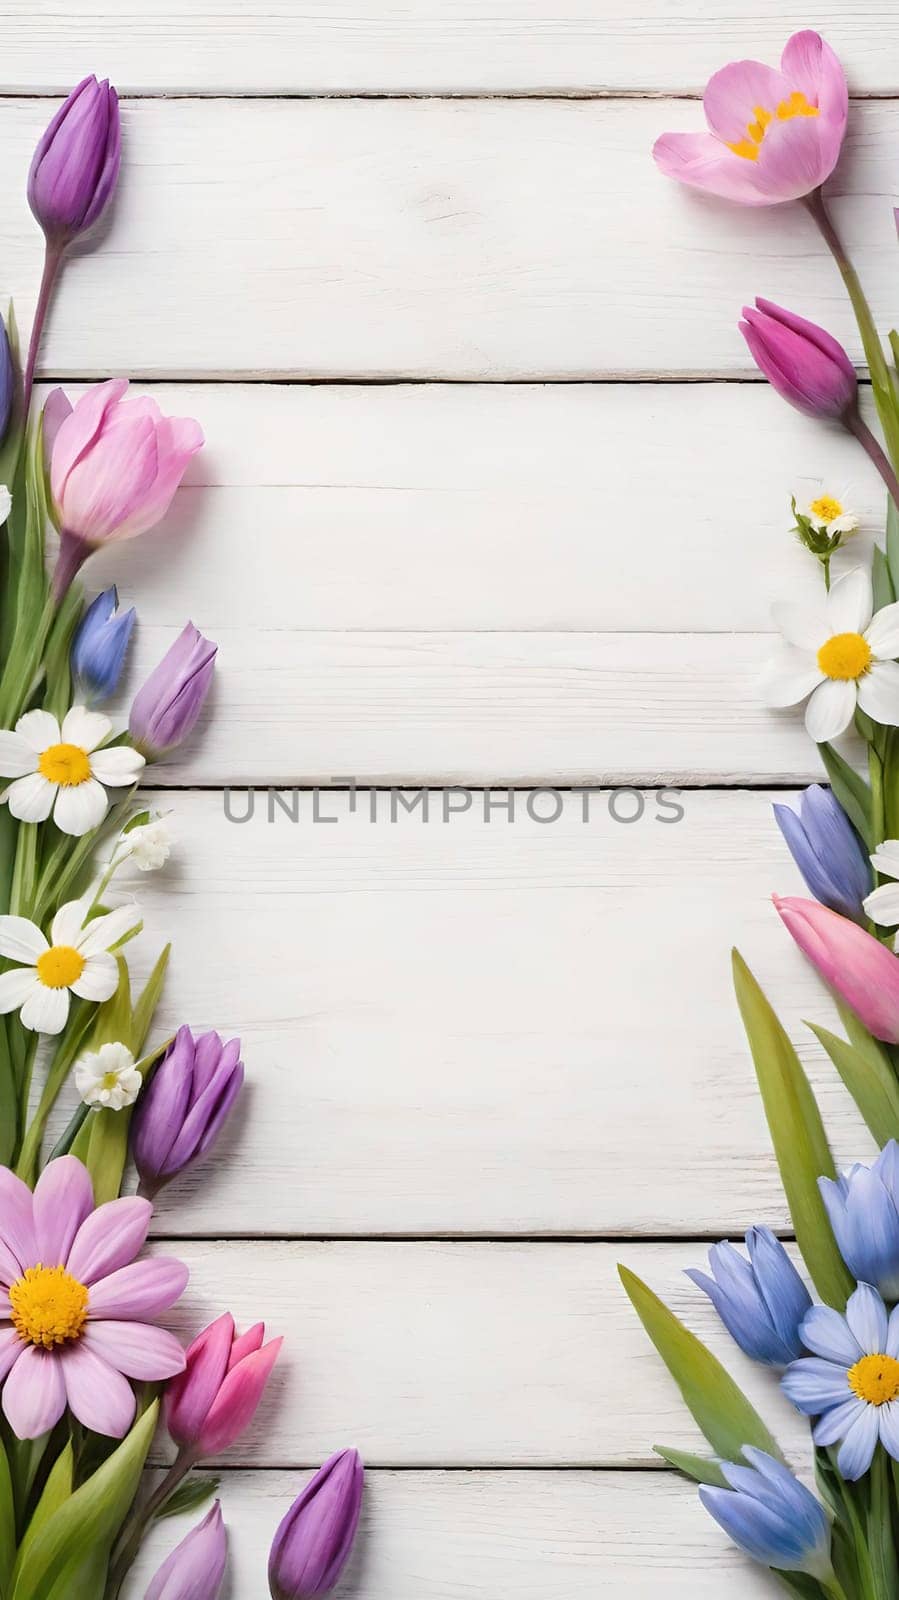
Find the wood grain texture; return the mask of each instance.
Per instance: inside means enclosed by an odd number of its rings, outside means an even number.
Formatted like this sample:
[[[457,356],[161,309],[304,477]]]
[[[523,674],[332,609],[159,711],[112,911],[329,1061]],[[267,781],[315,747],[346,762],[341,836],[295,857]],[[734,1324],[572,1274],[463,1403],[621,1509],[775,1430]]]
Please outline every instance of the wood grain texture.
[[[490,822],[479,806],[444,823],[437,804],[427,825],[380,798],[379,822],[369,821],[368,797],[325,796],[321,812],[340,821],[312,824],[312,796],[303,796],[296,825],[278,810],[269,824],[263,804],[244,826],[225,821],[220,794],[165,797],[180,843],[169,870],[132,884],[145,910],[146,930],[135,952],[142,972],[165,937],[174,936],[175,956],[158,1020],[160,1038],[185,1021],[242,1035],[249,1082],[243,1115],[235,1120],[218,1159],[160,1196],[157,1229],[165,1234],[712,1234],[789,1221],[730,984],[728,951],[734,939],[771,993],[810,1070],[842,1163],[862,1157],[871,1147],[858,1116],[801,1019],[830,1020],[830,1003],[777,920],[768,896],[803,891],[763,795],[684,794],[682,821],[666,824],[652,796],[639,823],[616,823],[599,797],[584,824],[581,798],[569,795],[558,823],[529,821],[521,797],[511,826],[498,796]],[[620,798],[622,816],[635,810],[632,796]]]
[[[57,375],[396,377],[581,379],[666,374],[755,374],[736,326],[742,302],[757,293],[796,307],[831,329],[857,357],[860,346],[837,274],[801,207],[746,211],[687,194],[655,170],[649,150],[661,130],[699,126],[701,108],[685,101],[307,101],[137,100],[124,106],[125,168],[103,248],[90,250],[70,265],[45,347],[43,371]],[[855,107],[843,162],[835,182],[837,220],[851,243],[877,313],[888,327],[894,301],[896,245],[892,205],[899,104],[873,100]],[[39,238],[24,198],[24,175],[50,102],[5,101],[0,176],[8,200],[0,227],[5,290],[13,292],[25,323],[37,285]]]
[[[594,1600],[598,1590],[611,1600],[719,1600],[724,1584],[733,1600],[772,1600],[780,1591],[770,1577],[739,1554],[701,1508],[695,1490],[666,1474],[552,1472],[433,1473],[368,1471],[360,1532],[354,1556],[334,1600],[550,1600]],[[230,1532],[231,1572],[221,1600],[250,1600],[263,1593],[269,1546],[274,1529],[309,1475],[302,1472],[226,1473],[220,1494]],[[126,1600],[140,1600],[156,1567],[196,1517],[166,1521],[156,1527],[124,1593]]]
[[[776,61],[789,32],[810,25],[807,11],[781,0],[760,0],[750,13],[735,0],[689,0],[674,11],[662,0],[645,0],[631,7],[621,0],[568,0],[562,13],[548,0],[494,0],[488,9],[453,0],[358,0],[351,6],[327,0],[270,0],[248,9],[220,0],[174,0],[161,11],[140,0],[38,0],[31,6],[9,0],[1,7],[7,40],[0,83],[5,91],[64,91],[82,74],[99,69],[111,75],[123,91],[260,94],[592,92],[675,89],[696,92],[722,62],[748,55]],[[884,0],[870,0],[859,14],[834,0],[819,0],[813,18],[843,58],[855,91],[897,90],[895,10]]]
[[[776,1375],[742,1357],[704,1295],[684,1275],[685,1267],[704,1264],[705,1249],[697,1244],[474,1243],[444,1242],[246,1243],[179,1243],[178,1253],[191,1269],[189,1289],[168,1320],[184,1335],[198,1331],[227,1303],[240,1327],[264,1318],[269,1332],[290,1335],[253,1425],[226,1456],[232,1465],[315,1466],[338,1446],[353,1442],[372,1466],[405,1467],[654,1467],[664,1471],[652,1444],[702,1450],[702,1439],[673,1382],[644,1333],[618,1279],[617,1262],[624,1258],[721,1358],[768,1422],[793,1462],[805,1462],[809,1426],[780,1393]]]

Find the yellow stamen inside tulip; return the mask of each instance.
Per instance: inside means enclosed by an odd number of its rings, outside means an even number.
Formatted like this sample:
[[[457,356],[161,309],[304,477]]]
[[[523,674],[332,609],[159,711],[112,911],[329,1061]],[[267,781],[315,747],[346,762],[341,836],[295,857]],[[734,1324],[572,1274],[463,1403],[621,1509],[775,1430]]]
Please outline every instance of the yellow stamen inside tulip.
[[[729,144],[729,148],[737,155],[745,159],[756,161],[759,157],[759,151],[764,139],[766,129],[775,118],[779,121],[788,121],[798,117],[816,117],[820,114],[818,107],[811,105],[802,91],[794,91],[787,99],[780,102],[774,113],[759,105],[754,108],[754,120],[747,125],[747,138]]]
[[[65,787],[80,785],[92,776],[88,754],[83,748],[69,743],[59,743],[47,748],[39,758],[38,769],[41,775],[53,783]]]
[[[23,1277],[12,1284],[9,1290],[12,1323],[23,1341],[49,1349],[79,1339],[86,1325],[89,1299],[88,1289],[61,1266],[49,1267],[38,1264],[25,1272]]]
[[[864,1355],[848,1372],[848,1380],[853,1393],[862,1401],[878,1406],[888,1403],[899,1397],[899,1361],[885,1354]]]
[[[818,522],[825,524],[835,520],[844,514],[844,508],[841,502],[833,497],[824,494],[812,501],[809,507],[811,514]]]
[[[52,946],[37,959],[36,968],[39,979],[44,986],[51,989],[69,988],[81,976],[86,961],[79,951],[68,945]]]
[[[849,632],[834,635],[818,650],[817,659],[819,668],[828,678],[840,681],[855,681],[867,674],[873,659],[871,648],[866,639],[859,633]]]

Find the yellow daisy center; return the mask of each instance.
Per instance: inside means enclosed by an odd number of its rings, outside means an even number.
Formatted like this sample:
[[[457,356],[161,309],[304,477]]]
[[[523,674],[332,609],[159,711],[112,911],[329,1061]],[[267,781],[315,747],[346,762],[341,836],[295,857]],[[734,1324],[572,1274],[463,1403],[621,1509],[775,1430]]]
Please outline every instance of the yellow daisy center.
[[[39,979],[44,986],[51,989],[69,988],[81,975],[84,969],[85,960],[81,953],[71,946],[61,945],[51,947],[37,959],[36,968]]]
[[[878,1407],[899,1397],[899,1361],[885,1354],[864,1355],[848,1372],[848,1380],[853,1393],[861,1400]]]
[[[841,681],[856,681],[866,674],[873,660],[872,650],[866,639],[860,633],[849,632],[834,635],[818,650],[817,659],[819,668],[828,678]]]
[[[9,1289],[12,1322],[21,1340],[49,1349],[78,1339],[84,1331],[88,1309],[89,1289],[60,1266],[48,1267],[39,1264],[30,1268]]]
[[[106,1090],[113,1090],[118,1086],[119,1076],[117,1071],[113,1070],[105,1073],[101,1081],[101,1087]]]
[[[747,125],[747,137],[727,146],[737,155],[748,160],[757,161],[767,127],[775,120],[788,121],[798,117],[819,117],[819,108],[810,104],[804,92],[794,91],[787,99],[780,102],[774,113],[761,105],[754,108],[754,120]]]
[[[835,498],[825,494],[820,496],[811,502],[809,509],[813,517],[821,523],[830,523],[844,514],[844,508],[841,502]]]
[[[41,775],[53,783],[65,787],[80,785],[91,777],[91,769],[88,753],[81,747],[68,743],[59,743],[49,747],[39,756],[38,769]]]

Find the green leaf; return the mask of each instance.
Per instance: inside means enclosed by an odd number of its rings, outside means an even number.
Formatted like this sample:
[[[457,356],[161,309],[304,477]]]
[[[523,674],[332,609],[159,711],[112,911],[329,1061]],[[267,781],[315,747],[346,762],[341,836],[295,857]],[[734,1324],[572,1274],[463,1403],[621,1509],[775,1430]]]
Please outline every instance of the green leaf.
[[[93,1574],[106,1568],[112,1544],[134,1499],[156,1426],[159,1402],[154,1402],[100,1468],[53,1513],[23,1556],[10,1600],[49,1600],[49,1596],[83,1595],[81,1584],[86,1568]],[[89,1590],[84,1600],[93,1600]]]
[[[220,1485],[221,1479],[216,1476],[197,1477],[192,1475],[171,1494],[156,1514],[156,1520],[193,1511],[214,1495]]]
[[[872,578],[875,612],[895,602],[896,597],[893,583],[886,556],[884,552],[878,545],[874,547],[872,562]]]
[[[799,1247],[820,1297],[828,1304],[842,1310],[855,1285],[839,1254],[817,1183],[818,1176],[837,1177],[818,1108],[806,1076],[790,1040],[742,957],[733,951],[734,982],[740,1010],[750,1045],[771,1136]]]
[[[723,1488],[730,1487],[719,1463],[716,1459],[657,1445],[652,1447],[656,1454],[687,1477],[696,1482]]]
[[[818,747],[834,795],[853,824],[869,850],[874,849],[872,822],[872,798],[869,786],[830,743],[822,743]]]
[[[118,984],[113,995],[98,1007],[90,1037],[89,1049],[97,1051],[106,1043],[121,1042],[130,1050],[134,1051],[132,1024],[132,1009],[129,970],[123,957],[117,954]]]
[[[882,1146],[891,1138],[899,1138],[899,1087],[888,1055],[878,1047],[866,1053],[821,1026],[807,1023],[827,1052],[878,1144]]]
[[[16,1526],[14,1492],[8,1460],[2,1442],[0,1442],[0,1600],[6,1600],[10,1592],[9,1585],[16,1558]]]
[[[62,1451],[51,1469],[39,1501],[29,1520],[18,1555],[18,1567],[22,1565],[30,1549],[42,1530],[56,1512],[72,1495],[74,1483],[74,1453],[70,1441]]]
[[[132,1024],[134,1041],[133,1050],[136,1055],[143,1051],[156,1007],[161,993],[171,952],[171,944],[167,944],[160,954],[140,996],[134,1007]]]
[[[18,1142],[19,1110],[15,1067],[10,1049],[7,1023],[5,1017],[0,1022],[0,1165],[10,1165]]]
[[[894,590],[899,594],[899,514],[891,496],[888,496],[887,503],[886,532],[886,559]]]
[[[637,1276],[620,1264],[619,1276],[649,1336],[679,1387],[688,1408],[716,1454],[728,1460],[738,1461],[745,1445],[754,1446],[782,1460],[780,1450],[765,1424],[717,1359]]]

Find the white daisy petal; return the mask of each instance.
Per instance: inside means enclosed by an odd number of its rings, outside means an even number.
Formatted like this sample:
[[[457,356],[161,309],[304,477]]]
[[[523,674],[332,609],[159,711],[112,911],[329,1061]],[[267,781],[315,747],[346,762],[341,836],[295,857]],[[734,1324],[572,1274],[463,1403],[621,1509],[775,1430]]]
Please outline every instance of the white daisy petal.
[[[61,731],[63,742],[71,743],[88,752],[92,751],[112,733],[112,722],[102,713],[88,710],[85,706],[78,705],[72,707],[64,718]]]
[[[21,1007],[28,999],[35,987],[40,986],[34,967],[22,967],[0,975],[0,1015],[5,1015]]]
[[[114,746],[107,749],[94,751],[91,758],[91,769],[95,777],[108,786],[127,786],[135,782],[146,764],[145,758],[130,746]]]
[[[816,688],[806,708],[805,723],[810,737],[817,743],[828,742],[843,733],[851,722],[856,708],[857,692],[857,682],[828,679]]]
[[[58,721],[51,713],[41,710],[31,710],[18,719],[15,730],[26,742],[33,751],[38,755],[51,746],[60,742],[61,737]]]
[[[767,663],[762,675],[760,688],[765,703],[775,709],[794,705],[805,699],[824,678],[814,657],[791,646],[783,646]]]
[[[889,661],[876,661],[858,683],[858,702],[863,712],[882,725],[899,726],[899,664]]]
[[[63,904],[56,913],[51,926],[50,936],[53,946],[61,945],[76,947],[82,934],[84,918],[86,914],[87,907],[80,899]]]
[[[70,1001],[68,988],[51,989],[38,981],[21,1009],[20,1019],[24,1027],[36,1032],[48,1034],[58,1034],[64,1029],[67,1020]]]
[[[0,730],[0,776],[10,778],[18,778],[36,771],[38,759],[38,753],[34,751],[26,739],[17,733],[7,730]]]
[[[73,837],[81,837],[98,827],[106,815],[109,802],[104,788],[96,779],[90,778],[81,783],[63,787],[58,790],[53,816],[59,830]]]
[[[864,633],[871,619],[873,610],[873,596],[870,575],[864,568],[857,566],[834,583],[826,599],[827,624],[832,635],[847,632]]]
[[[817,609],[811,606],[782,602],[772,606],[773,620],[788,643],[801,649],[815,653],[832,632],[824,608]]]
[[[48,943],[42,932],[36,925],[26,918],[10,915],[0,915],[0,956],[23,963],[34,965],[38,959],[48,948]]]
[[[865,636],[875,656],[880,659],[892,659],[899,655],[899,601],[885,607],[876,613],[865,632]]]
[[[866,897],[863,903],[867,916],[878,925],[889,927],[899,926],[899,883],[890,883],[879,887]]]
[[[51,812],[57,787],[38,772],[34,772],[29,775],[16,779],[9,787],[6,793],[11,815],[21,821],[34,823],[45,821]]]
[[[114,957],[105,953],[98,953],[87,958],[82,972],[79,977],[71,986],[72,992],[80,998],[92,1001],[102,1001],[110,998],[117,988],[118,980],[118,968]]]
[[[876,871],[883,875],[899,879],[899,840],[895,839],[883,840],[876,852],[871,857],[871,862]]]
[[[108,951],[126,935],[138,927],[142,919],[139,907],[133,904],[128,904],[91,921],[76,942],[76,947],[86,956]]]

